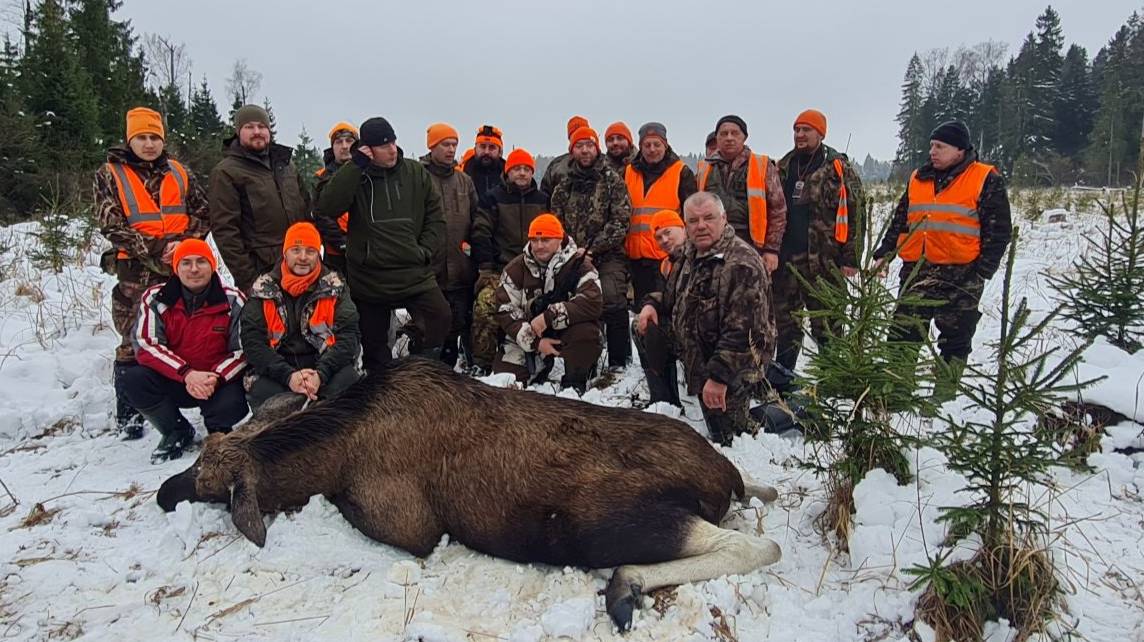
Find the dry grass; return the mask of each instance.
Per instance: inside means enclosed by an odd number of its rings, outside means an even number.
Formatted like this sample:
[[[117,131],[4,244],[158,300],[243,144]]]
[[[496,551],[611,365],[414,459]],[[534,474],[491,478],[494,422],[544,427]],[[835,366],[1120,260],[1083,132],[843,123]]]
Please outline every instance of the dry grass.
[[[738,642],[738,639],[731,624],[729,624],[726,615],[716,606],[710,606],[710,612],[714,620],[712,624],[715,639],[725,642]]]
[[[42,289],[36,284],[24,281],[21,281],[16,287],[14,293],[18,297],[26,297],[34,303],[38,304],[43,303],[46,297]]]
[[[653,604],[652,608],[661,616],[665,615],[668,610],[677,602],[677,587],[672,586],[670,587],[663,587],[650,592],[648,596],[653,599]]]
[[[49,523],[61,509],[59,508],[46,509],[42,503],[36,503],[26,517],[21,522],[17,528],[31,528]]]
[[[164,600],[175,598],[183,595],[186,591],[186,586],[174,587],[164,585],[147,594],[145,598],[146,602],[157,607],[161,605]]]
[[[834,536],[841,551],[848,552],[848,541],[853,528],[853,514],[855,510],[853,495],[853,486],[848,482],[829,483],[827,507],[819,518],[819,524],[824,534]]]

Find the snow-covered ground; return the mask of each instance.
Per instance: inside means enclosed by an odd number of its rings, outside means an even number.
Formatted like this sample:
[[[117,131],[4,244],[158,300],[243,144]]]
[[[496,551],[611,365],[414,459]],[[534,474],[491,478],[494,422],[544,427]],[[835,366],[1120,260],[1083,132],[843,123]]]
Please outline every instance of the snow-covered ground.
[[[183,504],[172,514],[163,514],[152,497],[162,480],[189,465],[189,458],[154,467],[148,461],[156,436],[122,443],[109,430],[112,409],[111,356],[117,340],[108,314],[112,279],[99,271],[97,247],[57,275],[34,270],[26,258],[33,224],[0,228],[0,477],[10,492],[0,495],[0,638],[25,640],[68,639],[510,640],[514,641],[619,639],[603,609],[602,589],[610,572],[525,566],[483,556],[446,541],[426,560],[377,543],[354,531],[327,501],[315,497],[301,512],[275,518],[264,550],[241,538],[221,507]],[[738,508],[727,524],[746,533],[764,533],[782,545],[782,561],[757,573],[682,586],[648,600],[627,640],[862,641],[909,639],[917,593],[901,570],[926,560],[943,536],[936,508],[958,502],[962,479],[944,466],[942,455],[928,447],[912,454],[918,482],[902,487],[882,471],[873,471],[856,489],[857,515],[849,554],[835,551],[813,527],[825,504],[821,484],[795,461],[805,454],[802,441],[763,435],[738,440],[724,451],[750,477],[776,485],[783,495],[774,506]],[[1095,475],[1055,469],[1056,490],[1028,489],[1033,499],[1048,501],[1060,538],[1054,549],[1070,593],[1063,625],[1094,641],[1144,640],[1144,456],[1118,454],[1114,448],[1141,444],[1139,424],[1113,426],[1101,452],[1090,457]],[[1037,312],[1053,306],[1044,275],[1066,267],[1097,223],[1092,217],[1070,216],[1065,223],[1024,224],[1015,284]],[[1088,397],[1144,420],[1144,353],[1131,357],[1101,342],[1091,349],[1081,376],[1110,375]],[[585,395],[594,404],[629,405],[633,391],[643,393],[637,368],[612,385]],[[999,279],[987,284],[977,345],[997,335]],[[1068,346],[1075,340],[1063,325],[1052,339]],[[690,406],[683,416],[701,431],[698,408]],[[994,641],[1006,639],[1006,626],[991,626]],[[973,357],[984,361],[990,355],[982,346]]]

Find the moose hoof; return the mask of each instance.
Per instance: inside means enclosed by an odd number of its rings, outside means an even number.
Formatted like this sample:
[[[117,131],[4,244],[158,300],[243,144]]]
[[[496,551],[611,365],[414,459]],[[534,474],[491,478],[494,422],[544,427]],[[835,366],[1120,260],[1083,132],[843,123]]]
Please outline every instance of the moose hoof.
[[[631,629],[634,612],[642,596],[642,586],[639,581],[620,568],[615,571],[605,592],[606,610],[621,633]]]

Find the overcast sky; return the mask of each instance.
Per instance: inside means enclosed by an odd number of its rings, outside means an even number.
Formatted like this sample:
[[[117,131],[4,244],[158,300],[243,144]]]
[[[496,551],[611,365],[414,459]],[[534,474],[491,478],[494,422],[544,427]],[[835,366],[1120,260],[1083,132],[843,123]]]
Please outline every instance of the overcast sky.
[[[229,104],[224,82],[237,58],[264,75],[260,94],[271,97],[282,142],[292,145],[303,124],[320,144],[329,126],[343,118],[355,123],[377,114],[389,118],[407,155],[423,154],[426,125],[443,120],[460,129],[463,147],[470,145],[476,128],[487,121],[504,129],[506,148],[522,147],[539,154],[563,152],[565,120],[573,114],[586,115],[601,135],[610,121],[623,120],[635,131],[644,121],[657,120],[667,125],[669,142],[681,153],[698,151],[719,116],[734,112],[747,120],[751,148],[777,157],[789,149],[792,118],[807,106],[823,110],[829,121],[827,142],[842,149],[851,135],[850,156],[889,159],[896,148],[896,115],[904,69],[912,52],[995,39],[1007,42],[1013,53],[1046,5],[1043,0],[965,0],[941,3],[900,0],[874,2],[708,2],[591,0],[486,2],[433,0],[371,1],[126,0],[117,16],[131,19],[137,33],[159,33],[186,44],[197,80],[206,73],[224,117]],[[1141,4],[1138,0],[1066,0],[1052,3],[1061,16],[1067,43],[1078,42],[1093,56]]]

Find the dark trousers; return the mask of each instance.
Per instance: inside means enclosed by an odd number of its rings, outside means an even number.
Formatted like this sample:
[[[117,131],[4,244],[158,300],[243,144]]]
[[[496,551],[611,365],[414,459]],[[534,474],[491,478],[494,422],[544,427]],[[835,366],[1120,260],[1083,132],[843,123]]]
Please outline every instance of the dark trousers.
[[[651,403],[665,401],[677,406],[681,405],[678,392],[677,358],[671,347],[666,335],[658,324],[649,323],[643,336],[633,330],[637,351],[649,389]]]
[[[184,384],[168,378],[145,366],[134,366],[124,373],[124,389],[131,404],[146,414],[159,414],[151,410],[167,406],[166,410],[198,407],[201,412],[208,432],[226,432],[246,416],[248,409],[246,398],[240,376],[228,382],[220,381],[213,395],[205,400],[196,399],[188,393]]]
[[[451,320],[451,311],[448,303],[439,289],[435,287],[423,293],[401,300],[383,302],[354,299],[359,315],[364,366],[366,370],[376,369],[392,360],[392,351],[388,341],[392,311],[403,307],[411,316],[417,332],[420,346],[419,353],[425,357],[438,355],[449,331]]]
[[[565,380],[569,385],[585,383],[592,368],[601,353],[599,325],[594,322],[581,322],[554,333],[561,344],[558,348],[561,357],[565,363]],[[493,373],[511,373],[521,382],[526,382],[529,376],[528,363],[516,363],[521,360],[532,358],[538,355],[526,353],[516,344],[506,341],[499,350],[493,365]]]
[[[451,311],[451,324],[441,352],[441,360],[451,367],[455,366],[459,355],[463,354],[468,361],[472,361],[472,349],[471,332],[473,317],[473,308],[474,296],[471,287],[463,289],[443,292]]]
[[[269,377],[259,375],[252,383],[250,388],[245,394],[252,411],[257,412],[264,402],[271,397],[282,393],[291,392],[288,387]],[[325,399],[336,396],[360,379],[361,375],[356,366],[351,364],[336,372],[328,382],[323,382],[318,391],[318,399]]]
[[[795,275],[795,269],[804,279],[813,280],[807,254],[803,253],[781,262],[779,268],[773,273],[771,290],[776,329],[776,361],[788,369],[794,370],[803,344],[804,333],[802,320],[795,315],[804,310],[814,311],[824,309],[817,298],[813,297]],[[821,317],[810,319],[811,335],[821,348],[828,334],[826,321]]]
[[[922,343],[924,330],[927,334],[931,319],[938,330],[937,345],[942,357],[947,363],[954,359],[966,360],[972,349],[972,340],[981,316],[978,307],[985,282],[976,272],[976,264],[956,265],[923,265],[910,281],[915,264],[907,263],[902,268],[900,275],[902,285],[899,296],[910,295],[946,302],[938,307],[899,305],[894,314],[898,322],[889,337],[895,340]]]
[[[660,269],[660,261],[653,259],[632,259],[629,264],[631,275],[631,280],[633,292],[633,309],[638,313],[644,300],[650,293],[662,290],[663,281]]]
[[[621,367],[627,364],[631,355],[631,342],[627,293],[629,281],[628,268],[628,259],[622,256],[602,259],[596,266],[601,284],[604,306],[603,317],[608,355],[608,365]]]

